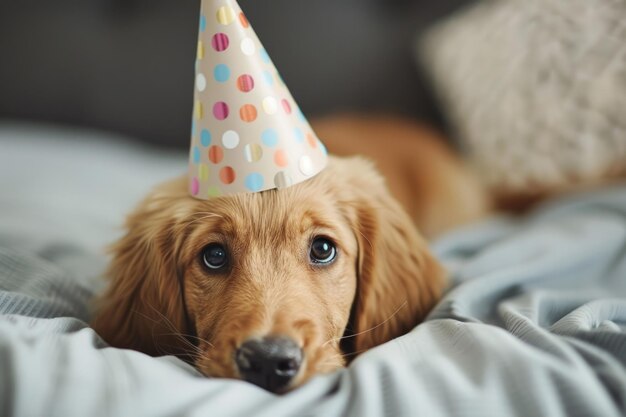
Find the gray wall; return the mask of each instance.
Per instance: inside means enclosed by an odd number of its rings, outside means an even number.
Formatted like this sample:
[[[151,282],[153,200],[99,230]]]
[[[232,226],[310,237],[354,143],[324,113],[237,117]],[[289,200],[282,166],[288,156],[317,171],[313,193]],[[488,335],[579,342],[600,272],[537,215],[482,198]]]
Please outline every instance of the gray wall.
[[[34,119],[91,126],[126,133],[150,142],[187,147],[192,102],[193,71],[199,4],[199,0],[3,0],[0,4],[0,118]],[[396,111],[442,124],[426,84],[411,58],[412,44],[416,33],[440,17],[466,2],[461,0],[240,0],[241,5],[304,111],[312,116],[339,110],[377,110]]]

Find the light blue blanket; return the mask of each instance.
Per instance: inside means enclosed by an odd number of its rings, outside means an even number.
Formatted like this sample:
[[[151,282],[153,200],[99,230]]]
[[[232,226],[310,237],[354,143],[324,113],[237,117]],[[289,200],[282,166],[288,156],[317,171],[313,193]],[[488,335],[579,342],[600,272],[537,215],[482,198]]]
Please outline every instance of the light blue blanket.
[[[88,299],[102,286],[99,277],[107,261],[102,248],[117,237],[123,216],[156,182],[185,171],[186,155],[161,153],[131,146],[109,136],[90,132],[0,124],[0,416],[129,416],[358,416],[624,416],[626,410],[626,183],[549,203],[522,220],[498,218],[450,234],[434,242],[434,249],[450,270],[455,285],[426,321],[410,333],[362,355],[346,370],[320,377],[294,392],[280,398],[244,382],[201,378],[192,368],[172,357],[152,358],[136,352],[108,348],[88,326]]]

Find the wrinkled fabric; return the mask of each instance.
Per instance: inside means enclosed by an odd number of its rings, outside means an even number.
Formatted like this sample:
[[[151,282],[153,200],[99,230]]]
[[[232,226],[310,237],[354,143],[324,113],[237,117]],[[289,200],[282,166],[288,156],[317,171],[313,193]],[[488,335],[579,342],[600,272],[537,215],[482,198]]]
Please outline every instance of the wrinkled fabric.
[[[433,243],[433,249],[451,273],[451,288],[426,321],[408,334],[362,354],[347,369],[319,377],[286,396],[275,396],[245,382],[201,377],[193,368],[173,357],[152,358],[137,352],[110,348],[88,326],[91,296],[102,289],[101,276],[107,262],[104,247],[119,235],[123,216],[156,182],[185,171],[185,156],[128,146],[103,134],[49,128],[0,125],[0,394],[0,416],[152,416],[418,416],[622,416],[626,414],[626,183],[549,202],[523,219],[495,218],[448,234]]]

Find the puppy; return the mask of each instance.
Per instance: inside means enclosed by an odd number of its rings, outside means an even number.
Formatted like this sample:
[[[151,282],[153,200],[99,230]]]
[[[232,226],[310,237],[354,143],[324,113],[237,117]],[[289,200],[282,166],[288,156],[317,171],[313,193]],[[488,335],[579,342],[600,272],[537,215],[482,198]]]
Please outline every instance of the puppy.
[[[360,353],[403,334],[421,322],[440,297],[445,285],[445,274],[416,227],[416,222],[433,233],[473,217],[456,213],[453,220],[444,225],[435,212],[437,207],[447,214],[452,204],[459,213],[463,203],[474,208],[476,196],[464,199],[468,192],[440,191],[439,186],[453,190],[468,185],[466,173],[445,146],[432,146],[433,140],[413,125],[394,119],[366,120],[352,117],[318,123],[318,131],[332,152],[351,153],[350,144],[375,158],[376,141],[390,148],[392,144],[381,139],[390,133],[399,150],[406,146],[421,154],[403,154],[402,158],[382,157],[381,168],[388,171],[396,199],[373,163],[361,157],[331,157],[328,167],[316,177],[289,188],[201,201],[189,197],[186,178],[178,178],[157,187],[126,220],[127,233],[113,248],[113,260],[109,270],[110,286],[100,301],[93,327],[112,346],[135,349],[153,356],[171,354],[185,358],[207,376],[245,379],[272,392],[281,393],[299,386],[314,375],[339,369]],[[412,172],[415,160],[431,161]],[[432,181],[436,184],[419,190],[414,187]],[[411,178],[416,172],[429,178]],[[388,170],[399,168],[398,174]]]

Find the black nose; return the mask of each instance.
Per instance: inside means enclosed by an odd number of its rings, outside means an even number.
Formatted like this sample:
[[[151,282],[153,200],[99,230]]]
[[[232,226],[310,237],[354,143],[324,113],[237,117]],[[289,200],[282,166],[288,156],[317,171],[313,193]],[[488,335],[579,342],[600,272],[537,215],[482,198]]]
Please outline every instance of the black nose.
[[[236,353],[236,363],[241,375],[245,380],[272,392],[279,392],[286,388],[297,374],[302,363],[303,352],[294,341],[285,337],[267,337],[259,340],[250,340],[242,344]]]

